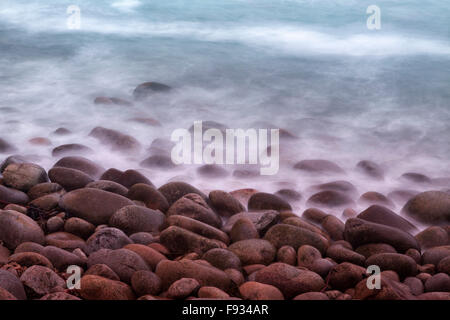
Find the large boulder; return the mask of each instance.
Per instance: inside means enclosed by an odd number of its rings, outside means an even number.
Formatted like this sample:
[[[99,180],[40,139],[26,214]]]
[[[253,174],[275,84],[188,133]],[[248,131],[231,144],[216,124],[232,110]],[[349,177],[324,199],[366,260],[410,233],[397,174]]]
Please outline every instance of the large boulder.
[[[399,229],[384,225],[370,222],[361,219],[353,218],[346,221],[344,234],[345,240],[351,243],[354,248],[369,243],[385,243],[391,245],[398,251],[402,253],[411,248],[420,250],[417,240],[410,234]]]
[[[421,193],[409,200],[403,208],[403,213],[423,223],[436,225],[439,224],[445,225],[450,223],[450,194],[438,191],[430,191]]]
[[[31,163],[13,163],[9,164],[3,172],[3,184],[9,187],[26,192],[36,185],[40,183],[47,182],[48,178],[46,171],[41,167],[35,164]]]
[[[109,221],[109,225],[120,229],[129,235],[139,232],[157,232],[164,226],[165,220],[165,215],[161,211],[157,210],[153,210],[145,207],[133,205],[123,207],[115,212]]]
[[[115,212],[123,207],[134,204],[131,200],[116,194],[97,189],[89,188],[85,188],[81,189],[75,190],[64,195],[59,202],[59,206],[65,210],[68,213],[88,221],[96,225],[108,223],[110,218]]]
[[[43,244],[45,240],[44,233],[37,223],[32,219],[25,215],[16,211],[8,210],[0,210],[0,239],[7,248],[14,249],[21,243],[29,241]]]
[[[397,228],[406,232],[413,232],[417,230],[415,226],[405,219],[389,209],[385,207],[378,205],[372,205],[364,211],[359,214],[357,218],[376,223],[386,225],[392,227]]]

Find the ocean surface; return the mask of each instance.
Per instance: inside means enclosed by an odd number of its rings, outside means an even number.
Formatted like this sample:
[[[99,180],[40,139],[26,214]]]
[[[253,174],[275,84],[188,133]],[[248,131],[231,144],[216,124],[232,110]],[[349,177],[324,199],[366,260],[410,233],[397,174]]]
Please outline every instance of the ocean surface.
[[[305,196],[295,207],[303,209],[310,185],[338,180],[352,181],[360,192],[377,191],[385,194],[398,189],[443,189],[448,186],[413,185],[398,178],[405,172],[420,172],[433,178],[450,177],[450,2],[418,0],[175,0],[60,1],[0,0],[0,137],[17,147],[16,154],[23,154],[48,169],[59,159],[51,156],[52,149],[60,144],[81,143],[95,150],[88,158],[101,163],[106,168],[115,167],[119,169],[139,168],[139,163],[148,156],[147,148],[155,138],[169,138],[174,129],[190,127],[195,120],[216,121],[230,128],[260,128],[265,126],[285,129],[299,138],[281,142],[280,170],[276,175],[242,179],[231,176],[233,166],[227,168],[231,175],[219,179],[209,179],[199,176],[194,165],[184,165],[172,170],[142,169],[157,186],[171,179],[187,181],[204,190],[223,189],[227,191],[248,187],[273,192],[284,187],[293,187]],[[141,152],[134,154],[114,152],[87,134],[96,126],[111,128],[135,136],[143,146]],[[92,102],[99,96],[117,97],[131,101],[134,88],[145,81],[157,81],[175,88],[170,94],[154,96],[145,102],[135,102],[133,106],[97,105]],[[291,168],[302,159],[326,159],[334,161],[348,172],[345,176],[308,176]],[[382,165],[387,171],[385,181],[371,181],[353,170],[360,160],[372,160]],[[381,11],[381,29],[368,30],[366,23],[369,16],[366,12],[369,5],[377,5]],[[80,7],[80,29],[69,29],[67,8],[71,5]],[[162,122],[159,128],[129,121],[136,117],[150,117]],[[34,146],[29,140],[36,137],[49,137],[52,146]],[[51,133],[59,127],[67,127],[73,134],[58,137]]]

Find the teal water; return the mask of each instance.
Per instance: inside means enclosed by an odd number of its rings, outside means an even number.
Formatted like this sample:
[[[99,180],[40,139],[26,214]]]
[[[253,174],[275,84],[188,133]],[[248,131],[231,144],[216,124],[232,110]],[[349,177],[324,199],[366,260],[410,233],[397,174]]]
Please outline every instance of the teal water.
[[[31,146],[26,142],[32,137],[45,136],[61,125],[71,129],[75,134],[65,138],[52,137],[54,144],[76,142],[94,147],[100,152],[95,156],[107,166],[129,167],[139,162],[146,154],[130,155],[111,154],[86,136],[93,127],[101,124],[136,136],[143,145],[148,145],[156,137],[169,137],[173,129],[191,126],[194,120],[216,120],[230,127],[255,127],[257,122],[264,121],[287,130],[301,138],[282,155],[282,169],[276,180],[285,181],[293,174],[288,169],[296,161],[307,158],[327,158],[351,169],[360,159],[370,159],[383,163],[391,169],[393,179],[403,172],[419,171],[435,177],[450,176],[450,2],[446,1],[266,0],[181,0],[55,1],[1,0],[0,5],[0,106],[4,120],[0,128],[0,135],[17,146],[20,152],[35,155],[35,159],[49,167],[54,161],[48,148]],[[114,96],[128,99],[136,85],[146,81],[157,81],[176,87],[176,93],[128,108],[92,105],[95,96]],[[381,30],[368,30],[366,8],[375,4],[381,8]],[[75,4],[81,9],[81,30],[68,30],[66,8]],[[155,117],[164,127],[150,128],[125,121],[134,116]],[[189,176],[192,172],[187,168],[179,174]],[[236,181],[229,181],[230,187],[241,186]]]

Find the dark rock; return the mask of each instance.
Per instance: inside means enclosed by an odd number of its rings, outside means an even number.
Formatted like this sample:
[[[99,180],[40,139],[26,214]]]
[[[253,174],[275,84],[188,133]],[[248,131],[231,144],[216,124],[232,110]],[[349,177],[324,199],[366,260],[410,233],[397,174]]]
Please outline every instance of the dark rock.
[[[248,210],[266,210],[287,211],[291,211],[292,208],[288,202],[277,196],[269,193],[258,192],[258,193],[253,194],[250,198],[248,202]]]
[[[294,190],[290,189],[281,189],[276,192],[275,191],[275,195],[279,197],[288,202],[290,201],[295,202],[295,201],[299,201],[302,199],[302,195],[298,192]]]
[[[117,281],[121,281],[119,277],[111,268],[104,264],[97,264],[93,265],[86,271],[84,275],[95,275],[103,277],[109,279]]]
[[[190,278],[182,278],[171,284],[167,291],[167,295],[169,298],[176,299],[183,299],[193,294],[200,288],[200,284],[196,279]]]
[[[158,93],[164,93],[170,91],[172,88],[169,86],[156,82],[145,82],[136,87],[134,91],[133,92],[133,96],[136,100],[140,100],[144,99],[153,94]]]
[[[52,133],[54,134],[63,136],[61,135],[67,135],[72,133],[71,131],[65,128],[61,127],[62,128],[58,128]]]
[[[366,259],[364,256],[354,251],[344,247],[341,245],[331,245],[328,249],[326,255],[326,256],[331,258],[338,263],[349,262],[356,265],[363,266]]]
[[[386,206],[391,208],[395,208],[395,205],[392,201],[382,194],[377,192],[366,192],[359,198],[358,202],[362,204],[370,204],[375,205]]]
[[[38,253],[40,254],[44,248],[45,247],[41,245],[34,242],[25,242],[16,247],[16,248],[13,253],[32,252]]]
[[[229,217],[235,214],[245,211],[245,207],[235,198],[229,193],[219,190],[214,190],[209,193],[209,198],[211,205],[216,211],[219,215],[225,217]]]
[[[92,161],[86,158],[78,156],[68,156],[62,158],[55,163],[53,167],[60,167],[73,169],[81,171],[93,178],[98,178],[103,171],[104,173],[104,168],[100,166]]]
[[[141,146],[139,142],[133,137],[120,132],[119,131],[102,127],[96,127],[90,132],[89,136],[93,137],[97,139],[102,143],[110,146],[114,151],[131,152],[135,152],[140,150]]]
[[[406,173],[402,174],[401,179],[411,182],[422,184],[431,184],[432,180],[432,179],[427,176],[423,174],[417,173],[413,173],[409,172],[411,173]]]
[[[84,239],[86,239],[90,236],[95,232],[95,226],[89,222],[80,218],[72,217],[67,220],[64,225],[64,231],[75,235],[80,237]]]
[[[408,277],[402,282],[410,288],[411,293],[415,296],[417,296],[424,293],[424,286],[421,280],[415,277]]]
[[[132,242],[121,229],[113,228],[106,227],[108,228],[103,228],[97,231],[87,239],[86,243],[87,249],[88,254],[95,252],[101,249],[119,249]]]
[[[393,270],[402,278],[410,276],[415,276],[417,273],[417,264],[411,257],[404,255],[396,253],[381,253],[370,256],[366,261],[366,266],[375,265],[379,266],[382,271],[387,270]]]
[[[350,196],[352,196],[356,195],[358,191],[357,190],[355,186],[349,182],[339,180],[341,181],[335,181],[327,183],[312,186],[312,189],[319,191],[335,191],[344,193]]]
[[[274,261],[276,254],[276,248],[268,241],[260,239],[249,239],[236,242],[229,246],[228,249],[232,252],[239,258],[243,265],[260,264],[267,265]]]
[[[430,191],[421,193],[407,202],[402,211],[404,213],[420,222],[430,224],[441,224],[445,225],[450,223],[450,194],[438,191]]]
[[[147,158],[140,162],[140,166],[143,167],[148,168],[163,169],[168,170],[166,169],[171,169],[177,166],[177,165],[173,162],[171,157],[166,155],[151,155],[151,156]]]
[[[425,282],[425,292],[450,292],[450,276],[447,274],[443,273],[439,273],[434,275]]]
[[[143,175],[139,172],[135,170],[127,170],[123,172],[117,169],[111,168],[104,172],[100,179],[100,180],[104,180],[113,181],[118,183],[129,189],[136,184],[145,184],[154,187],[153,183]]]
[[[49,172],[49,177],[51,181],[58,184],[62,186],[65,190],[70,191],[83,188],[94,180],[88,175],[81,171],[75,169],[59,167],[53,167]]]
[[[40,253],[47,258],[51,262],[53,266],[57,268],[58,270],[65,271],[68,266],[72,265],[83,266],[86,262],[76,255],[65,250],[52,246],[46,246]]]
[[[0,239],[7,248],[14,249],[20,244],[28,241],[35,242],[40,244],[44,244],[44,234],[42,230],[36,222],[27,216],[18,212],[9,210],[0,210]]]
[[[238,256],[228,249],[216,248],[208,251],[202,256],[202,259],[206,260],[213,266],[217,268],[223,270],[230,269],[234,269],[241,270],[241,262]]]
[[[130,286],[122,282],[112,280],[98,276],[94,275],[86,275],[81,278],[80,289],[80,294],[83,299],[90,300],[134,300],[135,296]]]
[[[59,184],[50,182],[45,182],[47,183],[43,183],[33,186],[28,192],[29,199],[32,200],[51,194],[59,194],[61,195],[65,193],[64,189]]]
[[[164,225],[165,221],[165,216],[162,212],[144,207],[133,205],[123,207],[115,212],[109,221],[109,225],[116,228],[120,229],[129,235],[139,232],[156,232],[160,230]]]
[[[294,167],[294,169],[296,169],[304,171],[311,173],[344,173],[344,170],[341,168],[336,164],[330,161],[326,160],[305,160],[298,162]]]
[[[15,275],[8,271],[0,269],[0,288],[3,288],[14,296],[19,300],[26,300],[27,298],[23,285],[19,279]]]
[[[324,230],[329,234],[331,239],[336,241],[339,240],[343,240],[344,238],[344,232],[345,226],[343,222],[334,216],[333,215],[329,215],[322,220],[321,224]]]
[[[322,191],[315,194],[310,197],[307,202],[307,205],[310,206],[331,207],[332,208],[337,207],[352,206],[356,205],[353,199],[344,193],[337,191],[327,190],[329,191]]]
[[[126,197],[129,191],[128,189],[121,185],[113,181],[102,180],[98,180],[87,184],[85,188],[91,188],[98,189],[118,194],[122,196]]]
[[[265,235],[264,238],[273,244],[277,249],[285,245],[290,245],[296,250],[303,245],[310,245],[318,249],[320,252],[325,253],[328,246],[328,240],[319,234],[313,232],[307,229],[285,224],[278,224],[269,229]]]
[[[32,292],[32,294],[40,297],[47,294],[56,292],[63,291],[66,286],[66,282],[52,270],[46,267],[38,265],[34,265],[27,269],[22,275],[20,279],[23,284],[25,288]]]
[[[134,252],[140,256],[152,270],[156,269],[156,267],[160,261],[167,260],[167,259],[163,254],[159,252],[154,249],[144,245],[138,244],[129,244],[123,248]]]
[[[29,201],[28,195],[21,191],[6,187],[2,185],[0,185],[0,208],[2,208],[6,206],[6,204],[13,204],[26,205]]]
[[[447,257],[442,259],[441,259],[437,266],[437,271],[442,273],[446,273],[446,274],[450,275],[450,256]]]
[[[225,169],[217,165],[211,164],[207,164],[202,166],[197,169],[197,173],[201,176],[208,178],[221,178],[225,177],[229,175],[229,172]]]
[[[277,287],[267,284],[260,283],[252,281],[248,281],[239,287],[239,291],[243,299],[248,300],[284,300],[283,294],[281,292]]]
[[[362,172],[366,175],[375,179],[382,180],[384,179],[384,171],[379,165],[374,162],[367,160],[363,160],[358,163],[356,167],[358,171]]]
[[[68,213],[97,225],[102,224],[106,224],[114,213],[121,208],[130,205],[134,204],[132,201],[122,196],[98,189],[89,188],[85,188],[72,191],[64,195],[59,202],[59,206],[64,209]]]
[[[433,227],[429,227],[416,235],[415,237],[420,245],[422,250],[427,249],[433,247],[443,246],[448,244],[448,236],[447,231],[440,227],[435,226]]]
[[[47,174],[45,170],[41,167],[35,164],[29,163],[19,163],[21,164],[12,163],[6,167],[3,172],[3,184],[9,187],[26,192],[27,192],[34,186],[40,183],[47,182],[48,180]]]
[[[247,218],[251,220],[254,224],[260,236],[262,236],[266,233],[268,229],[277,224],[280,220],[280,213],[276,211],[272,210],[267,210],[263,211],[255,211],[239,213],[234,215],[230,217],[226,223],[222,228],[224,232],[230,233],[233,226],[239,219],[243,218]]]
[[[294,248],[290,246],[282,246],[282,247],[278,249],[277,254],[276,261],[279,262],[285,263],[291,265],[295,265],[297,261],[297,256],[296,252]]]
[[[259,234],[255,226],[252,221],[248,218],[243,217],[243,218],[238,219],[233,225],[230,232],[230,237],[232,242],[235,242],[243,240],[251,239],[255,239],[259,238]]]
[[[445,246],[436,247],[426,250],[422,255],[422,263],[423,265],[427,264],[431,264],[437,266],[440,262],[443,259],[449,256],[450,256],[450,245]]]
[[[309,208],[303,212],[302,217],[307,220],[316,223],[321,223],[324,218],[328,216],[328,214],[316,208]]]
[[[397,253],[397,252],[391,245],[383,243],[368,243],[357,247],[355,251],[360,254],[368,258],[373,255],[380,253]]]
[[[0,153],[7,153],[12,152],[16,150],[16,148],[6,141],[4,139],[0,138]]]
[[[149,268],[143,259],[136,253],[130,250],[124,249],[111,250],[109,249],[100,249],[89,256],[87,263],[88,267],[90,267],[96,264],[105,264],[115,272],[120,278],[122,282],[130,283],[133,273],[140,270],[149,270]]]
[[[152,295],[156,295],[160,293],[162,288],[161,280],[154,272],[144,270],[140,270],[135,272],[132,276],[131,280],[131,284],[134,291],[139,296],[147,295],[148,294]]]
[[[357,216],[357,218],[365,220],[371,222],[386,225],[392,227],[397,228],[406,232],[413,232],[418,229],[408,221],[389,209],[385,207],[378,205],[372,205],[364,211]]]
[[[413,236],[399,229],[366,221],[361,219],[353,218],[352,219],[348,219],[345,225],[344,238],[355,247],[370,243],[385,243],[390,245],[400,252],[404,252],[411,248],[420,249],[419,245]]]
[[[167,200],[162,193],[153,187],[149,185],[140,183],[134,185],[130,188],[128,192],[127,197],[132,200],[137,200],[143,202],[146,206],[146,207],[154,210],[158,210],[165,213],[169,208],[169,204]]]
[[[220,218],[208,205],[203,198],[203,197],[195,193],[191,193],[185,195],[174,203],[170,207],[166,214],[168,217],[172,215],[178,215],[190,217],[190,218],[201,221],[210,225],[217,228],[220,228],[222,223]]]
[[[139,232],[131,235],[129,237],[134,243],[139,244],[147,245],[153,242],[154,240],[154,239],[151,233],[143,232]]]
[[[230,240],[227,234],[220,230],[200,221],[188,217],[176,215],[168,217],[167,224],[171,226],[177,226],[184,229],[188,230],[204,237],[211,239],[215,239],[220,241],[226,244],[228,244]]]
[[[45,238],[46,244],[49,245],[56,246],[56,247],[68,250],[75,250],[73,249],[79,248],[83,250],[84,251],[86,251],[86,246],[85,241],[77,236],[74,235],[66,232],[56,232],[54,233],[48,234]]]
[[[94,151],[90,148],[81,144],[65,144],[54,148],[52,151],[52,156],[54,157],[58,157],[70,154],[78,154],[76,155],[83,154],[88,154],[93,152]]]
[[[59,232],[57,231],[62,231],[64,227],[64,221],[61,217],[57,216],[54,216],[47,220],[46,225],[47,231],[50,233]]]
[[[366,269],[358,265],[352,264],[353,263],[344,262],[334,267],[329,277],[329,283],[333,289],[335,289],[343,291],[349,288],[353,288],[357,284],[364,278],[366,273]]]
[[[200,191],[194,187],[184,182],[169,182],[158,189],[167,200],[170,206],[180,199],[184,196],[192,193],[200,195],[206,202],[207,197]]]

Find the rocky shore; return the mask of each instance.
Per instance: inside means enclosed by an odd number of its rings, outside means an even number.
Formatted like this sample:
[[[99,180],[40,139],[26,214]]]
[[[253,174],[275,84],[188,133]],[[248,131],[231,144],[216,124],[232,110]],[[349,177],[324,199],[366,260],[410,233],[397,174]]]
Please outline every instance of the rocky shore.
[[[317,204],[349,205],[356,194],[350,183],[336,182],[321,185],[308,202],[311,206],[302,212],[294,212],[289,202],[301,196],[296,192],[288,189],[272,194],[245,189],[231,191],[215,190],[207,194],[185,182],[169,182],[158,187],[137,170],[106,169],[82,156],[63,157],[47,172],[42,167],[11,155],[1,164],[0,207],[0,299],[86,300],[220,299],[273,300],[292,299],[297,300],[404,299],[413,300],[450,300],[450,194],[442,191],[430,191],[411,196],[399,213],[392,211],[387,200],[383,204],[370,204],[361,212],[346,208],[341,219],[313,206]],[[371,290],[367,285],[367,267],[374,265],[381,269],[381,288]],[[338,169],[325,162],[304,161],[296,165],[300,169]],[[69,266],[78,266],[81,277],[78,287],[67,287],[71,274]],[[367,193],[366,199],[380,203],[378,195]],[[422,232],[411,221],[428,225]],[[96,134],[110,137],[106,131],[97,130]],[[121,141],[128,145],[134,141]]]

